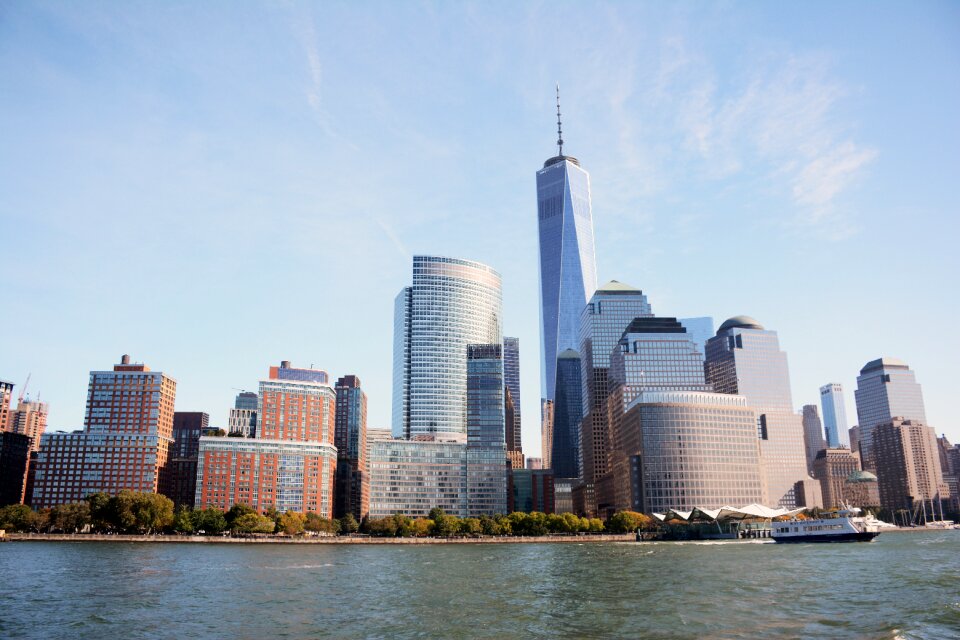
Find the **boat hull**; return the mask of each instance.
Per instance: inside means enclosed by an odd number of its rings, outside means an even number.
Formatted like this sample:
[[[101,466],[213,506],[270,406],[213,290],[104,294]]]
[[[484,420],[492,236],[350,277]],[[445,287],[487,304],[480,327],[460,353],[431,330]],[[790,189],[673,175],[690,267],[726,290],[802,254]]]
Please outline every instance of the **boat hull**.
[[[879,535],[879,532],[847,532],[836,534],[810,534],[786,536],[772,536],[776,543],[799,543],[822,542],[869,542]]]

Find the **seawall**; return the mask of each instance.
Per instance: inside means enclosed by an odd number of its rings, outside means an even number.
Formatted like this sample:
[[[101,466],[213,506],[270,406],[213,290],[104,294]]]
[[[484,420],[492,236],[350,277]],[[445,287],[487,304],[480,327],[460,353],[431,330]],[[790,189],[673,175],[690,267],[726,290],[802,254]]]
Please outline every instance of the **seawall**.
[[[389,538],[358,536],[332,536],[290,537],[284,536],[247,538],[216,536],[158,535],[57,534],[7,533],[3,540],[14,542],[42,541],[47,542],[97,542],[166,543],[251,544],[503,544],[526,543],[571,543],[578,544],[598,542],[618,542],[635,541],[635,534],[604,534],[577,536],[494,536],[474,538]]]

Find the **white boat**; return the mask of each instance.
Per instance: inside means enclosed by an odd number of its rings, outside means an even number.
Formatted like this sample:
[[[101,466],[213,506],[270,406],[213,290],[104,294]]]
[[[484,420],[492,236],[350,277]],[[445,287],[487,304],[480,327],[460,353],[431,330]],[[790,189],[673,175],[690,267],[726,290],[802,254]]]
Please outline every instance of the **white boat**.
[[[836,517],[802,520],[793,519],[772,523],[772,538],[777,542],[845,542],[870,541],[880,534],[880,527],[882,523],[871,516],[865,517],[858,516],[860,509],[843,509],[837,513]]]

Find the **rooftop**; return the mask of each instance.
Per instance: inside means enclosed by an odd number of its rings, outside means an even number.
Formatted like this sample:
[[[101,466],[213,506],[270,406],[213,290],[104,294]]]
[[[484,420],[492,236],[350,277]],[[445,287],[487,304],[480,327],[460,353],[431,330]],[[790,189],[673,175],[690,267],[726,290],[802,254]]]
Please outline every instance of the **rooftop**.
[[[596,293],[613,294],[642,294],[641,290],[616,280],[612,280],[597,289]]]
[[[730,329],[737,328],[764,330],[764,327],[752,317],[744,315],[739,315],[730,318],[721,324],[721,325],[717,331],[717,335]]]
[[[884,357],[869,362],[860,370],[860,374],[864,374],[868,372],[883,369],[909,369],[908,365],[900,359],[888,357]]]

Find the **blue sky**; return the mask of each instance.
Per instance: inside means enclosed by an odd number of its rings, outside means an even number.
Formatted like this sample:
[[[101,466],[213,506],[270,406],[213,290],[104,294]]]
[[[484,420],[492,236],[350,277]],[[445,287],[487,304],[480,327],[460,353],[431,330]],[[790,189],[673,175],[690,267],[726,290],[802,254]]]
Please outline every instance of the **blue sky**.
[[[370,426],[389,427],[393,297],[410,279],[412,254],[450,255],[486,262],[503,273],[506,333],[520,337],[525,444],[527,455],[539,452],[539,359],[535,172],[555,151],[554,82],[561,83],[566,147],[591,174],[600,282],[615,278],[643,289],[660,315],[750,315],[778,333],[790,364],[795,405],[819,401],[818,386],[832,380],[845,384],[851,425],[855,377],[865,361],[884,355],[907,360],[923,385],[929,423],[960,441],[954,362],[960,353],[957,250],[960,167],[960,6],[955,3],[452,3],[18,3],[0,5],[0,263],[4,337],[0,341],[0,377],[21,384],[32,371],[30,390],[51,403],[50,429],[81,428],[88,370],[109,368],[125,352],[178,380],[177,410],[205,410],[222,426],[236,388],[252,389],[280,359],[360,376],[369,396]]]

